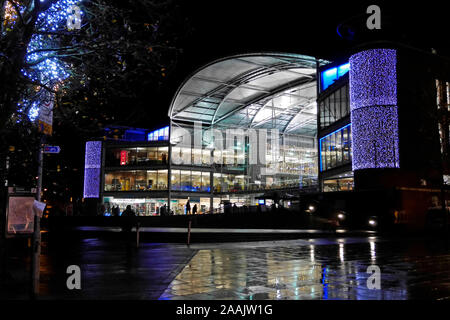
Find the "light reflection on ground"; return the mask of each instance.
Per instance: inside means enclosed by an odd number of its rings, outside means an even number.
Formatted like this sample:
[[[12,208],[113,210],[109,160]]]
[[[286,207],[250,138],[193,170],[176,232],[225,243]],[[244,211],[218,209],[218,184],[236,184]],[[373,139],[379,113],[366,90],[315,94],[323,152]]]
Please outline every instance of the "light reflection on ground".
[[[437,255],[421,256],[422,245],[401,242],[378,242],[374,236],[356,241],[342,239],[310,240],[284,241],[266,246],[262,243],[256,247],[246,246],[242,249],[237,246],[222,244],[220,249],[214,249],[212,245],[200,250],[185,267],[160,297],[160,299],[218,299],[222,300],[235,299],[257,300],[264,299],[286,299],[290,300],[317,299],[348,299],[352,300],[367,299],[376,300],[393,299],[398,300],[420,298],[434,298],[441,299],[450,297],[450,256],[448,252]],[[378,265],[381,270],[381,290],[369,289],[366,284],[370,274],[366,272],[369,265]],[[442,275],[442,279],[435,279],[432,275],[437,272]],[[429,291],[434,292],[434,297],[426,295]],[[426,270],[426,274],[421,274],[420,269]]]

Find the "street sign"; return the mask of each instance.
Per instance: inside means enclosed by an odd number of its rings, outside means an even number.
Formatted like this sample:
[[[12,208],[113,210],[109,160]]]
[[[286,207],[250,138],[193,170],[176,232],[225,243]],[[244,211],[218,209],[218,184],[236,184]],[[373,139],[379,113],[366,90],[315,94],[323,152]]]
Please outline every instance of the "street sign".
[[[44,148],[43,152],[46,153],[56,153],[56,154],[60,152],[60,150],[61,150],[59,146],[44,146]]]

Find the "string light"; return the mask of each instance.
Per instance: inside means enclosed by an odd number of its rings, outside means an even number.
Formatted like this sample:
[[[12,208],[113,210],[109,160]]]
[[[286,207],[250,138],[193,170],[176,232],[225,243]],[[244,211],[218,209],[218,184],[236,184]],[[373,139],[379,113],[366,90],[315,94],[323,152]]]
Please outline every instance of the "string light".
[[[26,61],[33,65],[30,67],[22,70],[23,74],[30,79],[53,87],[57,84],[69,77],[68,64],[62,61],[55,55],[55,51],[44,51],[50,48],[57,48],[61,46],[60,39],[58,35],[44,34],[37,32],[32,37],[28,46]],[[52,4],[47,10],[41,13],[38,17],[36,25],[39,31],[46,32],[57,32],[66,31],[67,21],[72,14],[72,7],[77,4],[80,0],[62,0]],[[31,106],[29,116],[31,122],[35,119],[37,114],[35,106]],[[84,12],[80,12],[81,17]],[[28,103],[34,103],[32,100]]]
[[[397,60],[396,49],[372,49],[360,52],[350,57],[350,97],[352,132],[353,150],[352,166],[353,170],[373,168],[399,168],[397,86],[396,64]]]
[[[101,158],[102,146],[102,141],[86,141],[85,158],[84,185],[84,193],[83,191],[84,198],[99,198],[100,182]]]

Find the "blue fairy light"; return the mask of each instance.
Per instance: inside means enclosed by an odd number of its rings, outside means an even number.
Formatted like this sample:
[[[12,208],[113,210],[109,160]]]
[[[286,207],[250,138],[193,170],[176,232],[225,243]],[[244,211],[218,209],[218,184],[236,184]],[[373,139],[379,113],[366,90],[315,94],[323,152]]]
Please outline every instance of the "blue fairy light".
[[[353,170],[373,168],[399,168],[398,112],[397,99],[397,75],[396,71],[397,61],[396,49],[370,49],[350,56],[350,97],[352,132],[352,141],[353,151],[352,166]]]
[[[28,46],[26,61],[33,65],[27,69],[21,70],[25,76],[32,80],[51,86],[68,78],[71,74],[67,71],[69,67],[65,62],[60,60],[57,56],[53,56],[55,52],[51,51],[40,51],[50,48],[58,48],[60,45],[57,35],[35,33],[32,37]],[[71,10],[80,0],[61,0],[53,4],[45,11],[40,14],[36,24],[38,31],[51,32],[67,31],[66,27],[67,21],[73,14]],[[29,117],[32,122],[37,116],[33,105],[30,109]],[[81,16],[84,14],[80,12]]]
[[[101,141],[86,141],[85,158],[84,185],[83,194],[84,198],[97,198],[99,197],[101,165],[102,143]]]

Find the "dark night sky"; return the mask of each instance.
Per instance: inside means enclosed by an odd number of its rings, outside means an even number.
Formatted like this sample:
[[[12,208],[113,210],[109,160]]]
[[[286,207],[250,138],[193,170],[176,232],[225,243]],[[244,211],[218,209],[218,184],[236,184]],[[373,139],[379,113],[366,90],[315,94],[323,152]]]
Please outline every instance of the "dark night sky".
[[[159,116],[148,122],[148,128],[155,128],[167,122],[167,111],[173,95],[184,79],[197,69],[215,59],[229,55],[248,52],[273,51],[305,54],[333,60],[355,44],[338,37],[336,29],[341,22],[358,15],[363,16],[357,21],[362,21],[364,25],[367,18],[366,9],[370,4],[377,4],[381,7],[382,28],[389,36],[428,50],[432,47],[442,54],[450,55],[447,11],[443,1],[434,1],[418,2],[370,1],[288,1],[281,0],[273,1],[233,0],[225,1],[198,0],[180,2],[183,14],[189,22],[191,30],[190,35],[181,42],[183,52],[175,70],[170,76],[161,95],[157,99]]]

